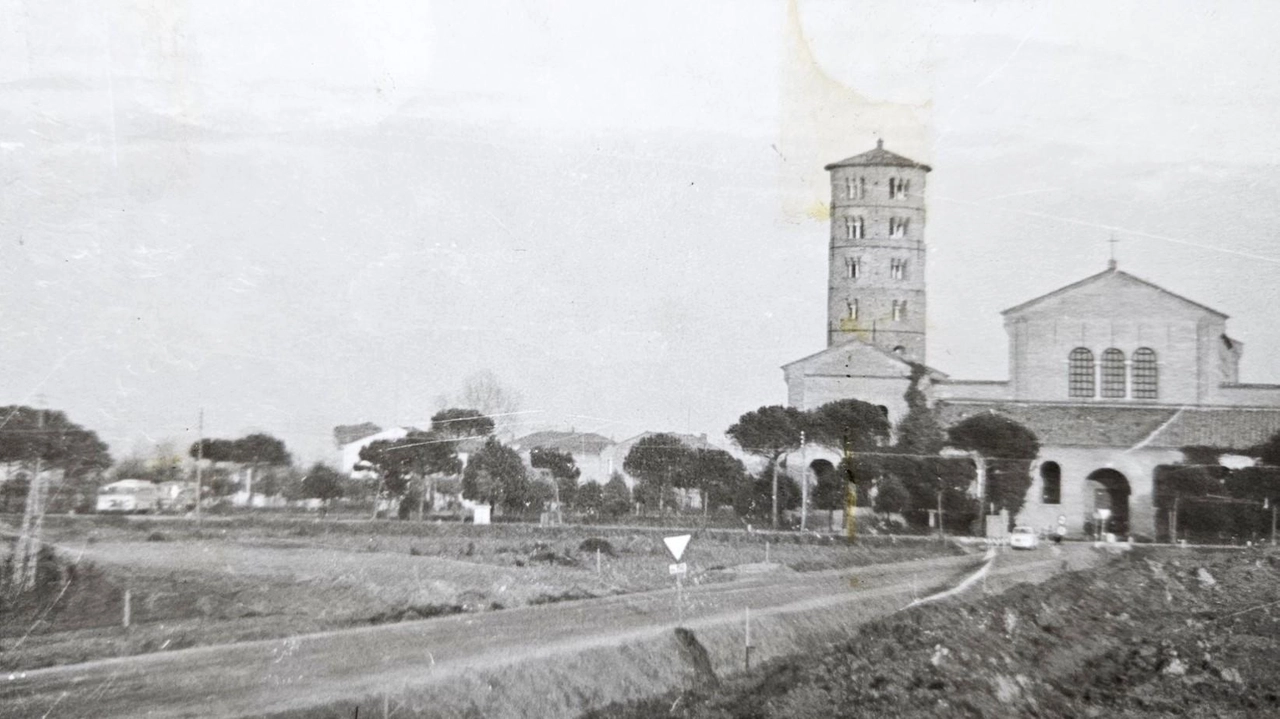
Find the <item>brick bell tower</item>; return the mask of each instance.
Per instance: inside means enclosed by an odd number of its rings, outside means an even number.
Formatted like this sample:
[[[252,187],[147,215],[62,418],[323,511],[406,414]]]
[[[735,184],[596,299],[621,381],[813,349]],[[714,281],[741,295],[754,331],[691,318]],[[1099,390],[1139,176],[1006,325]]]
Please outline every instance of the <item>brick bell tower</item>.
[[[830,173],[832,186],[828,311],[828,346],[840,344],[855,338],[922,364],[926,359],[925,221],[924,190],[929,167],[886,150],[881,139],[874,150],[825,166]]]

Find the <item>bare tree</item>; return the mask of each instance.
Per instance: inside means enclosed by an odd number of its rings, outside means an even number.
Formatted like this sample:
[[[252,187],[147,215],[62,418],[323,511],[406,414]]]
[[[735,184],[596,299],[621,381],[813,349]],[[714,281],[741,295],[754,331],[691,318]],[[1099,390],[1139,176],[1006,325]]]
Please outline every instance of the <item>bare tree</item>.
[[[477,410],[493,419],[498,434],[505,435],[511,434],[516,419],[513,415],[521,409],[523,399],[519,391],[502,383],[491,370],[480,370],[468,376],[464,382],[462,390],[457,396],[452,398],[447,395],[440,395],[436,400],[441,410],[450,407],[463,407]]]

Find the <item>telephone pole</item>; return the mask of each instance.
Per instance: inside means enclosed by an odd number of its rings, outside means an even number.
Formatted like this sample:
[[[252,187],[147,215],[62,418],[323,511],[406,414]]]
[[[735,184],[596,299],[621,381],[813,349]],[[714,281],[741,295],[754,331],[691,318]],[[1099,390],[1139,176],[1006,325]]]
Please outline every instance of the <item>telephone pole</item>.
[[[802,497],[801,498],[801,519],[800,528],[803,533],[807,526],[808,490],[808,471],[806,451],[806,435],[804,430],[801,430],[800,435],[801,465],[800,469]]]

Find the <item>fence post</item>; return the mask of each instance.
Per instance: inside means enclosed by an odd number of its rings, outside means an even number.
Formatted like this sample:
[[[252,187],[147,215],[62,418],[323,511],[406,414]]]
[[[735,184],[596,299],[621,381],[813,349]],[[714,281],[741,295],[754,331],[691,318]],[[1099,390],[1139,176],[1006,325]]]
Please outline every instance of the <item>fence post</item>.
[[[123,614],[122,623],[124,628],[129,628],[131,619],[131,590],[126,589],[124,595]]]

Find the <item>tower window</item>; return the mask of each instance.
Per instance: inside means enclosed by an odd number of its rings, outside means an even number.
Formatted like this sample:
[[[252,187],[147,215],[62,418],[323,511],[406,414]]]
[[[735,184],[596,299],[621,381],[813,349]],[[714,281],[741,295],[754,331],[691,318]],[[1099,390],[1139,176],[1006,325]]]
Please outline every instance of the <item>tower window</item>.
[[[847,318],[851,320],[856,320],[858,316],[858,301],[855,299],[851,299],[846,301],[847,307]]]
[[[890,219],[889,226],[889,233],[891,238],[902,238],[906,236],[909,220],[908,218],[901,218],[895,217]]]
[[[1125,358],[1123,352],[1118,349],[1110,348],[1103,352],[1101,358],[1101,393],[1103,398],[1124,398],[1126,394],[1126,377]]]
[[[858,279],[860,275],[860,258],[847,258],[846,260],[848,279]]]
[[[1075,398],[1091,398],[1095,396],[1095,380],[1094,357],[1092,352],[1086,348],[1079,347],[1072,350],[1069,356],[1069,396]]]
[[[865,177],[860,177],[856,178],[850,177],[846,177],[846,197],[849,199],[864,199],[866,190],[866,182]]]
[[[890,199],[897,199],[902,200],[907,198],[908,194],[909,182],[902,178],[890,178],[888,189]]]
[[[893,321],[902,321],[906,318],[907,308],[907,302],[904,300],[894,300],[892,304],[892,317]]]
[[[1158,374],[1157,357],[1154,350],[1144,347],[1136,350],[1133,355],[1132,362],[1132,383],[1133,399],[1158,399]]]
[[[864,235],[864,224],[862,216],[845,216],[845,226],[847,239],[863,239]]]
[[[906,278],[906,269],[907,261],[904,259],[891,259],[890,270],[891,279],[902,280]]]

